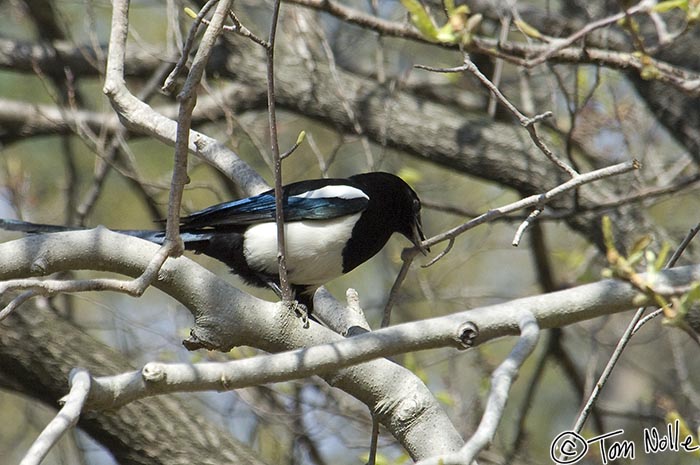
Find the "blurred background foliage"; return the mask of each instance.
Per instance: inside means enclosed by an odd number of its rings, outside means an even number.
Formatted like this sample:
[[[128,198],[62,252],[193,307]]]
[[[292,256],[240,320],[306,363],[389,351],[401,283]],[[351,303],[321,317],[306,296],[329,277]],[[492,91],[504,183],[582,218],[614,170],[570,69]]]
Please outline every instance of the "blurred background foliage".
[[[360,463],[369,443],[370,419],[362,404],[314,379],[220,393],[182,395],[197,401],[203,413],[255,449],[270,463],[310,463],[314,460],[300,432],[312,441],[326,464]],[[564,153],[573,95],[580,109],[576,134],[605,165],[637,157],[643,161],[645,176],[667,177],[685,170],[686,151],[667,134],[620,72],[588,66],[550,66],[533,69],[529,77],[538,113],[551,109],[555,115],[549,124],[561,134],[551,147],[558,153]],[[581,390],[589,390],[630,316],[624,314],[590,321],[547,334],[518,379],[490,458],[500,464],[512,451],[514,463],[548,463],[550,439],[571,426],[581,403]],[[341,177],[371,169],[391,170],[407,179],[425,202],[423,221],[428,237],[468,220],[468,216],[443,211],[446,205],[477,214],[520,198],[515,191],[370,142],[371,158],[363,141],[303,115],[282,111],[279,117],[281,147],[290,147],[302,129],[311,137],[285,163],[285,182],[322,176]],[[428,269],[414,266],[400,294],[393,322],[412,321],[542,292],[533,257],[529,232],[520,248],[510,246],[520,216],[478,227],[459,238],[450,254]],[[0,147],[0,216],[58,224],[75,221],[74,208],[91,188],[98,160],[93,149],[76,135],[20,138]],[[677,360],[684,360],[693,386],[697,385],[697,357],[683,355],[697,351],[685,336],[673,334],[653,322],[636,336],[606,388],[597,413],[607,432],[619,428],[641,448],[642,428],[663,425],[667,414],[677,409],[696,427],[699,411],[671,395],[679,390]],[[189,313],[159,291],[148,291],[142,299],[100,293],[56,297],[50,304],[85,331],[127,355],[136,367],[150,360],[177,361],[223,360],[254,355],[255,350],[243,347],[226,354],[185,351],[180,343],[191,322]],[[513,344],[503,339],[464,353],[448,349],[409,354],[395,359],[421,377],[441,401],[466,437],[474,430],[487,392],[489,375]],[[431,87],[458,105],[482,112],[489,96],[470,76],[433,74],[411,68],[415,64],[451,66],[461,60],[456,52],[394,38],[382,38],[384,73],[402,87]],[[540,224],[555,285],[562,287],[600,279],[601,256],[595,247],[560,222],[547,221]],[[404,238],[394,237],[383,252],[354,272],[331,283],[328,289],[341,299],[349,286],[357,289],[370,324],[378,328],[387,294],[399,269]],[[182,12],[185,1],[132,1],[130,43],[155,56],[173,54],[173,38],[186,34],[189,22]],[[123,171],[112,169],[84,225],[142,229],[153,225],[154,215]],[[55,410],[6,389],[0,393],[0,463],[16,463]],[[269,181],[273,179],[267,163],[267,115],[263,109],[201,124],[198,129],[228,144]],[[375,77],[377,35],[321,14],[319,20],[339,67]],[[111,10],[108,0],[56,0],[49,2],[69,42],[107,44]],[[173,149],[149,138],[133,137],[126,142],[127,154],[141,182],[164,214],[166,207]],[[691,190],[642,205],[670,238],[678,241],[697,220],[697,191]],[[193,157],[183,207],[189,212],[237,195],[221,175]],[[49,76],[0,70],[0,98],[55,106],[60,99]],[[44,464],[113,464],[110,454],[78,430],[54,449]],[[1,1],[0,37],[38,43],[41,35],[22,0]],[[83,107],[102,114],[112,111],[101,91],[101,78],[79,78],[74,83]],[[270,2],[236,1],[238,15],[251,30],[266,35]],[[506,64],[501,89],[518,105],[522,72]],[[639,454],[634,463],[697,464],[692,454],[669,453],[656,457]],[[403,463],[407,456],[389,435],[380,439],[381,463]],[[377,1],[381,16],[403,22],[405,13],[398,1]],[[240,286],[240,281],[217,262],[196,255],[194,259]],[[150,105],[172,104],[169,98],[156,94]],[[208,76],[206,86],[215,89],[223,84],[216,76]],[[633,192],[640,186],[619,184],[619,193]],[[256,295],[272,299],[272,293],[247,288]],[[168,20],[175,14],[180,18],[176,32]],[[364,10],[369,2],[355,1],[346,3]],[[144,83],[135,79],[128,84],[136,92]],[[319,153],[328,165],[325,174],[319,162]],[[518,434],[522,434],[517,450],[511,450]],[[544,352],[553,355],[540,367]],[[589,463],[601,463],[594,451]],[[538,384],[532,395],[528,391],[536,378]],[[526,420],[518,420],[527,403]],[[17,237],[5,232],[2,239]]]

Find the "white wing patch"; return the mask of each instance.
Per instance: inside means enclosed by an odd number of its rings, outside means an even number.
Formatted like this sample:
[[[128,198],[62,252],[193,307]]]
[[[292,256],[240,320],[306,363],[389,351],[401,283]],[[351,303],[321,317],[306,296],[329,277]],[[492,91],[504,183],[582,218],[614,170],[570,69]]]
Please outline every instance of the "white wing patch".
[[[287,253],[287,265],[289,280],[297,284],[322,284],[342,275],[342,251],[351,234],[354,226],[362,213],[328,220],[297,221],[285,224],[285,237]],[[263,223],[249,227],[244,236],[244,256],[251,267],[272,274],[278,273],[276,223]],[[312,192],[322,191],[328,188],[323,188]],[[364,195],[362,191],[352,189]],[[346,186],[328,186],[333,187],[348,187]]]
[[[360,189],[345,185],[329,185],[318,189],[312,190],[293,196],[299,198],[315,199],[320,198],[338,198],[347,199],[362,198],[369,199],[369,197]]]

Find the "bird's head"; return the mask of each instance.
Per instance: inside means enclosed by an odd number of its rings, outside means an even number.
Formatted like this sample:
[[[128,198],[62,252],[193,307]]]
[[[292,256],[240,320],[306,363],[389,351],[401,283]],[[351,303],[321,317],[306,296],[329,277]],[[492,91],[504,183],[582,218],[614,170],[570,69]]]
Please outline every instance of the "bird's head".
[[[417,195],[409,185],[402,181],[405,186],[406,193],[408,198],[404,199],[405,204],[400,208],[402,212],[399,218],[398,231],[407,238],[419,249],[422,254],[426,255],[430,251],[428,247],[423,246],[422,242],[426,239],[422,228],[421,211],[421,202]]]
[[[401,178],[393,174],[382,172],[372,172],[351,177],[365,186],[370,193],[370,198],[377,200],[377,205],[384,210],[383,215],[384,220],[390,223],[392,230],[406,236],[424,255],[430,250],[421,243],[426,239],[422,229],[421,214],[421,202],[415,191]]]

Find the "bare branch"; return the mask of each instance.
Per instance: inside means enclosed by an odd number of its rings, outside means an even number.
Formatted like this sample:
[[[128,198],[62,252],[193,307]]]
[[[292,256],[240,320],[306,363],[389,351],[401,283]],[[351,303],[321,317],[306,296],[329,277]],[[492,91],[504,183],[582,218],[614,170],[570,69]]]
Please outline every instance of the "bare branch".
[[[512,245],[517,246],[522,235],[532,220],[540,214],[546,204],[555,197],[589,182],[631,171],[640,167],[637,161],[633,160],[579,175],[545,193],[533,195],[519,201],[486,212],[461,225],[424,241],[423,246],[428,247],[446,240],[452,242],[460,234],[481,224],[492,221],[514,211],[534,206],[537,213],[530,214],[518,229]],[[385,306],[382,327],[388,326],[392,308],[399,290],[407,275],[409,267],[419,250],[415,248],[405,249],[402,255],[403,265],[391,289],[388,300]],[[452,247],[448,244],[447,248],[430,262],[428,266],[432,265],[447,254]]]
[[[417,65],[416,67],[422,69],[439,72],[454,72],[467,71],[471,73],[479,79],[497,99],[502,104],[517,117],[520,123],[528,132],[531,138],[540,151],[559,168],[568,174],[572,177],[576,177],[579,173],[571,167],[553,153],[537,134],[534,123],[538,122],[545,118],[553,116],[551,112],[540,114],[531,118],[527,117],[517,109],[483,73],[477,67],[465,53],[464,64],[460,67],[443,69]]]
[[[39,465],[49,451],[68,430],[76,424],[81,413],[91,387],[91,381],[88,372],[80,369],[75,369],[70,376],[70,381],[71,387],[70,392],[65,399],[65,404],[51,422],[47,425],[39,436],[34,442],[20,463],[20,465]]]
[[[179,222],[182,197],[185,184],[189,182],[187,171],[187,163],[189,140],[191,131],[192,115],[197,99],[197,88],[204,74],[205,67],[217,39],[220,34],[232,0],[220,0],[210,23],[205,32],[194,59],[182,90],[178,95],[180,105],[178,114],[173,171],[168,204],[168,214],[166,224],[166,241],[163,246],[173,256],[179,256],[185,251],[179,235]]]
[[[614,69],[626,70],[633,69],[640,73],[648,69],[654,69],[656,80],[670,85],[691,96],[700,96],[700,74],[670,64],[647,56],[639,57],[632,53],[614,51],[591,47],[568,47],[556,50],[548,59],[551,63],[598,64]],[[410,25],[385,20],[345,6],[334,0],[286,0],[293,3],[326,12],[349,23],[378,32],[383,35],[403,38],[450,48],[457,49],[456,44],[437,44],[426,39],[423,35]],[[482,37],[473,37],[467,51],[471,53],[478,53],[497,58],[516,65],[532,68],[538,64],[527,57],[540,55],[551,50],[551,45],[493,39]]]
[[[448,454],[418,462],[421,465],[458,465],[471,464],[479,453],[491,443],[504,412],[511,386],[524,362],[534,349],[539,338],[539,328],[533,314],[525,310],[519,317],[518,324],[521,333],[517,343],[508,356],[491,375],[491,388],[486,407],[480,423],[474,434],[458,453]]]
[[[389,326],[391,321],[391,312],[397,298],[400,289],[407,276],[415,255],[411,253],[402,254],[402,266],[393,284],[383,311],[383,316],[381,324],[382,328]],[[444,254],[439,255],[444,257]]]
[[[641,319],[647,307],[642,305],[637,310],[617,344],[605,367],[588,398],[581,410],[577,419],[573,427],[573,431],[579,433],[582,429],[594,405],[602,391],[609,377],[621,356],[624,350],[634,334],[640,328],[642,324],[650,320],[650,318]],[[700,230],[700,223],[690,230],[667,263],[663,269],[669,269],[674,268],[675,264],[692,240]],[[654,313],[658,315],[662,310]]]
[[[174,144],[177,128],[175,121],[155,112],[152,108],[135,97],[128,89],[124,80],[126,45],[128,26],[128,2],[121,0],[114,2],[111,32],[108,53],[107,72],[103,89],[124,124],[130,128],[150,135],[168,144]],[[214,166],[237,182],[245,192],[252,195],[268,188],[263,178],[253,170],[232,151],[214,139],[196,131],[190,131],[188,150]]]
[[[114,291],[137,297],[141,296],[152,282],[156,279],[161,268],[169,256],[169,250],[165,247],[160,247],[154,255],[141,275],[132,280],[125,280],[102,278],[79,280],[53,280],[23,279],[7,280],[0,282],[0,296],[14,290],[28,290],[12,300],[0,314],[0,320],[5,317],[16,307],[30,298],[40,295],[48,296],[63,293],[98,291]],[[39,270],[43,265],[40,259],[33,263]]]
[[[200,25],[203,22],[206,15],[217,0],[209,0],[201,9],[194,20],[186,41],[182,48],[180,57],[175,66],[166,79],[161,88],[163,92],[170,93],[172,92],[177,79],[184,73],[190,53],[194,44],[194,41]],[[211,23],[206,20],[205,24],[209,25]],[[215,25],[214,30],[218,27]]]
[[[122,130],[118,117],[112,113],[104,113],[86,110],[66,111],[56,105],[35,104],[0,98],[0,126],[9,133],[0,133],[0,137],[8,142],[38,135],[74,133],[76,126],[82,125],[96,132],[101,132],[110,135]],[[222,104],[228,109],[238,113],[251,109],[257,109],[263,106],[264,93],[252,87],[232,82],[213,92],[200,98],[193,114],[193,122],[199,123],[221,117],[224,113]],[[158,114],[170,119],[176,119],[178,110],[176,105],[161,105],[151,108]],[[127,133],[132,137],[145,136],[137,129],[132,128]]]
[[[268,122],[274,171],[275,216],[278,253],[277,257],[281,298],[286,305],[291,307],[293,297],[287,273],[286,250],[282,185],[282,158],[280,153],[277,128],[274,63],[274,55],[276,40],[278,18],[281,0],[275,0],[272,13],[270,29],[268,39],[268,45],[265,49],[266,53],[267,75]],[[305,321],[308,317],[302,316]]]
[[[346,338],[313,322],[313,330],[304,329],[297,317],[284,306],[255,298],[242,292],[185,257],[167,259],[153,285],[187,306],[193,314],[195,322],[187,342],[189,347],[228,351],[234,346],[247,345],[273,353],[330,342],[339,342],[355,348],[354,338]],[[422,382],[407,370],[386,360],[380,359],[347,368],[319,373],[329,382],[365,403],[413,457],[421,457],[438,454],[447,447],[451,450],[460,447],[463,441],[439,404]],[[71,269],[96,269],[137,276],[148,263],[148,258],[159,249],[157,245],[145,241],[99,228],[91,230],[32,236],[0,244],[0,280],[34,277]],[[435,427],[439,427],[440,437],[432,441],[416,442],[410,438],[427,435]],[[368,361],[375,358],[360,344],[353,354]],[[381,351],[381,337],[366,339],[364,343]],[[460,344],[450,336],[444,338],[449,344]],[[434,335],[420,343],[435,343]],[[404,337],[424,339],[417,334],[408,334]],[[448,323],[453,332],[458,325]],[[284,337],[280,337],[280,328],[284,328]],[[36,257],[28,262],[27,256]]]
[[[267,361],[278,367],[268,375],[291,379],[404,352],[440,347],[464,347],[465,339],[472,346],[484,343],[494,338],[517,333],[519,311],[531,311],[542,328],[558,327],[602,315],[623,311],[649,302],[649,298],[626,282],[606,280],[544,295],[524,298],[427,320],[402,324],[345,339],[319,326],[315,326],[313,338],[326,337],[329,343],[275,356]],[[309,331],[290,323],[297,319],[280,305],[263,302],[241,293],[182,256],[166,262],[156,286],[167,292],[187,306],[195,316],[194,334],[209,341],[211,349],[228,350],[232,345],[245,344],[276,351],[292,345],[308,343]],[[0,279],[31,273],[31,266],[22,258],[33,251],[43,259],[44,272],[49,273],[68,268],[97,268],[107,271],[134,273],[130,260],[137,264],[142,260],[142,247],[158,249],[144,241],[98,229],[27,238],[0,244],[0,253],[5,258],[0,264]],[[658,273],[656,284],[661,288],[673,288],[686,285],[700,278],[700,266],[676,268]],[[208,286],[213,291],[203,294],[195,292],[206,275],[214,282]],[[208,372],[207,390],[215,384],[220,388],[222,371],[214,375]],[[74,244],[76,240],[87,241],[93,245],[90,251],[79,250]],[[196,387],[199,375],[194,372],[185,384],[188,390]],[[289,330],[282,339],[273,336],[281,324]],[[262,368],[252,359],[243,364],[254,372]],[[233,374],[224,378],[230,387],[241,380]],[[89,263],[79,261],[86,252],[91,256]],[[173,386],[163,389],[176,390]],[[463,332],[470,331],[469,338]],[[217,289],[211,288],[216,281]]]
[[[429,247],[440,242],[453,238],[472,228],[500,217],[512,212],[525,208],[534,207],[541,208],[554,198],[566,192],[579,187],[584,184],[608,177],[625,173],[635,169],[639,169],[640,165],[638,161],[632,159],[632,161],[621,163],[580,175],[542,194],[536,194],[504,206],[493,209],[459,226],[424,241],[423,246]],[[418,249],[411,249],[414,254],[418,253]]]
[[[642,13],[648,13],[652,11],[652,7],[656,4],[656,1],[642,0],[637,4],[623,11],[605,18],[587,23],[584,27],[567,37],[562,39],[552,39],[551,45],[548,49],[529,61],[529,66],[536,66],[545,62],[558,52],[570,46],[575,42],[585,37],[585,36],[598,29],[614,24],[620,20],[629,17]]]
[[[24,303],[39,294],[35,290],[31,290],[22,293],[16,297],[11,300],[0,312],[0,322],[6,318],[16,309]],[[2,292],[0,292],[0,296],[2,296]]]

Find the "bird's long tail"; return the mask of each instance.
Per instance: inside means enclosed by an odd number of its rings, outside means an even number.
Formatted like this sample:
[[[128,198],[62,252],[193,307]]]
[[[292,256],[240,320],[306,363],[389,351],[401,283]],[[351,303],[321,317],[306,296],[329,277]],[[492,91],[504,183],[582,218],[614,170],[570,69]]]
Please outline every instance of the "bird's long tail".
[[[0,219],[0,229],[11,231],[16,231],[31,234],[39,234],[63,232],[84,230],[89,228],[34,223],[18,220]],[[165,237],[164,231],[152,230],[116,230],[116,232],[143,239],[159,244],[163,244]]]

